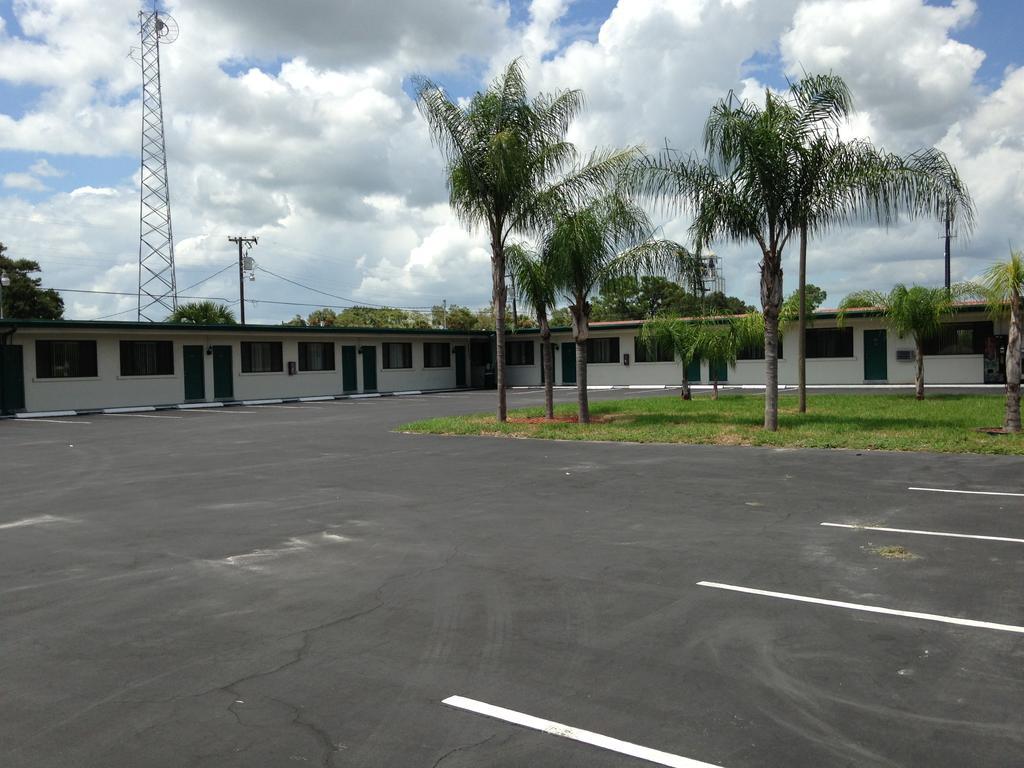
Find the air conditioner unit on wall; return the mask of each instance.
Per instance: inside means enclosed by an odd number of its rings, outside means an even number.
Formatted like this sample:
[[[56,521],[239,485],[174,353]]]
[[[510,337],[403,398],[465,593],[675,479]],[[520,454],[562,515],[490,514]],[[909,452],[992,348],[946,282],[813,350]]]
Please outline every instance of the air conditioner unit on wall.
[[[915,362],[915,350],[911,349],[896,349],[896,360],[900,362]]]

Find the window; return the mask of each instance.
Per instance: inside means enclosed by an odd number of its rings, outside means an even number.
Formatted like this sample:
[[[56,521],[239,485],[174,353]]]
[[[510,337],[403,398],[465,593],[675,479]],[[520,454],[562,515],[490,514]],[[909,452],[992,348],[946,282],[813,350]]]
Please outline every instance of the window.
[[[298,367],[300,371],[335,371],[334,343],[330,342],[298,342]]]
[[[831,328],[806,329],[806,355],[807,359],[816,358],[847,358],[853,356],[853,327]]]
[[[592,338],[587,340],[587,357],[588,363],[619,363],[619,337],[611,338]]]
[[[534,365],[534,341],[510,341],[506,343],[506,361],[508,365]]]
[[[637,337],[636,344],[636,362],[640,363],[651,362],[673,362],[675,358],[674,352],[670,345],[659,343],[645,344]]]
[[[448,343],[426,342],[423,344],[424,354],[424,368],[445,368],[450,367],[450,346]]]
[[[399,343],[387,343],[382,343],[383,369],[408,369],[412,368],[412,344],[407,342]]]
[[[131,341],[121,340],[120,345],[120,368],[121,376],[141,376],[174,375],[173,350],[173,343],[169,341]]]
[[[281,372],[283,368],[282,357],[282,342],[241,342],[241,372],[249,373]]]
[[[990,320],[981,322],[949,323],[943,325],[939,334],[924,341],[923,348],[924,355],[931,355],[984,354],[985,340],[994,334],[993,324]]]
[[[763,343],[761,343],[740,349],[737,354],[737,360],[765,360],[765,352]],[[777,357],[783,360],[783,341],[780,333],[777,343]]]
[[[41,379],[56,378],[97,377],[98,373],[96,340],[68,341],[53,341],[37,340],[36,345],[36,376]]]

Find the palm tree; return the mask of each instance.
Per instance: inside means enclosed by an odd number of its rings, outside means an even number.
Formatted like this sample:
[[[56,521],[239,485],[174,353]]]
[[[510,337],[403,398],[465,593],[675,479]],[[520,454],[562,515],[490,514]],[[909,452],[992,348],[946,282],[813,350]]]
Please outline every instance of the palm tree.
[[[644,210],[616,189],[596,198],[581,208],[556,220],[543,238],[542,257],[549,262],[555,284],[568,301],[572,322],[572,333],[576,348],[577,395],[580,423],[589,423],[589,407],[587,389],[587,345],[591,307],[588,296],[612,279],[647,269],[663,269],[677,259],[680,246],[669,241],[652,239],[653,226]]]
[[[699,249],[720,237],[737,242],[756,241],[761,252],[761,297],[765,326],[765,430],[777,430],[779,316],[782,303],[782,254],[793,235],[806,230],[807,236],[858,216],[870,216],[887,223],[898,212],[941,214],[958,193],[965,197],[965,187],[953,185],[945,156],[932,149],[907,160],[874,151],[866,141],[843,146],[835,136],[836,128],[850,110],[849,93],[841,78],[833,75],[806,76],[782,95],[767,90],[763,107],[730,94],[713,106],[703,131],[707,159],[677,158],[669,151],[645,163],[642,190],[674,207],[687,207],[695,213],[691,232]],[[965,219],[971,220],[970,205],[963,207]],[[896,172],[904,166],[910,169],[905,173]]]
[[[901,336],[908,335],[914,339],[916,354],[916,370],[915,374],[916,398],[920,400],[924,399],[924,378],[923,359],[925,342],[939,334],[944,320],[955,312],[958,298],[973,292],[974,288],[964,285],[953,285],[950,289],[898,284],[888,293],[868,290],[851,293],[841,302],[837,318],[838,324],[842,326],[849,311],[856,308],[868,308],[877,309],[890,328]]]
[[[564,138],[570,124],[583,108],[583,95],[576,89],[528,98],[524,74],[518,60],[513,60],[485,91],[476,93],[466,104],[453,102],[440,86],[427,79],[421,79],[416,86],[418,105],[427,122],[433,140],[445,158],[450,205],[467,228],[485,227],[491,247],[492,296],[495,316],[498,420],[505,421],[507,413],[505,383],[506,245],[511,234],[538,233],[559,211],[566,211],[596,185],[635,159],[636,148],[591,155],[589,161],[567,175],[565,171],[576,163],[576,148]]]
[[[1024,308],[1021,303],[1024,292],[1024,252],[1012,251],[1008,261],[993,264],[986,272],[982,280],[982,291],[988,302],[991,314],[1004,317],[1009,313],[1009,329],[1006,356],[1006,398],[1004,422],[1004,431],[1016,433],[1021,431],[1020,400],[1021,360],[1021,335],[1024,328]]]
[[[799,256],[798,297],[798,410],[806,413],[806,268],[808,240],[812,236],[854,218],[871,219],[886,225],[895,221],[899,214],[941,216],[944,212],[961,224],[965,232],[973,229],[974,205],[966,186],[943,152],[933,149],[922,150],[904,157],[877,149],[868,140],[841,141],[834,131],[819,130],[798,146],[794,155],[797,165]],[[853,106],[841,78],[831,76],[839,93],[847,93],[839,102],[844,119]],[[806,78],[791,86],[794,102],[806,109],[810,104],[795,91],[808,88],[815,78]]]
[[[707,159],[677,158],[669,150],[645,164],[644,191],[674,207],[688,207],[695,213],[691,233],[699,249],[720,238],[740,242],[755,241],[761,250],[761,297],[765,328],[764,338],[766,379],[764,429],[775,431],[778,425],[778,360],[779,316],[782,303],[782,254],[797,226],[798,197],[796,189],[797,171],[794,154],[802,139],[835,122],[845,111],[846,91],[830,78],[819,78],[797,93],[802,103],[794,105],[785,97],[766,91],[764,107],[740,99],[732,93],[714,105],[704,127],[704,142]]]
[[[763,344],[764,324],[762,315],[756,312],[745,315],[726,317],[707,316],[695,319],[659,318],[647,321],[642,327],[637,341],[651,348],[657,345],[664,345],[673,349],[683,362],[683,399],[690,399],[689,386],[686,375],[686,369],[693,360],[707,360],[713,389],[712,399],[718,400],[718,370],[727,365],[734,368],[741,350]]]
[[[531,307],[536,317],[540,332],[545,396],[545,419],[554,420],[553,405],[553,387],[554,371],[553,354],[548,312],[554,308],[556,299],[555,294],[556,290],[549,262],[530,252],[521,244],[513,244],[506,247],[509,271],[514,277],[513,283],[516,287],[519,297]]]
[[[209,325],[217,325],[221,324],[232,325],[237,324],[233,311],[226,305],[207,300],[181,304],[167,318],[165,322],[186,324]]]
[[[683,400],[690,400],[692,396],[687,371],[693,360],[701,358],[697,347],[700,328],[699,324],[691,320],[679,318],[661,317],[647,321],[643,324],[637,337],[637,342],[653,352],[657,348],[673,350],[674,355],[681,360],[682,370],[681,396]]]

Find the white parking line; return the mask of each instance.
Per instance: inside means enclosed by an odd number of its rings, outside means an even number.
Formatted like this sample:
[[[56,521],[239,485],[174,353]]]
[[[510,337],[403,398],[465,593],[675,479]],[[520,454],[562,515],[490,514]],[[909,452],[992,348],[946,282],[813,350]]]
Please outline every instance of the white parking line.
[[[982,628],[1024,634],[1024,626],[1010,625],[920,612],[906,611],[875,606],[831,600],[787,593],[777,592],[713,582],[702,581],[697,583],[700,586],[777,598],[801,602],[845,608],[859,611],[907,617],[971,627]]]
[[[1024,538],[1019,538],[955,533],[895,528],[849,524],[822,522],[820,526],[836,527],[840,528],[869,530],[898,533],[971,539],[1017,543],[1024,543]]]
[[[459,696],[452,696],[442,700],[444,704],[540,731],[552,735],[574,740],[657,764],[677,768],[722,768],[712,764],[645,747],[581,729]]]
[[[180,419],[184,418],[183,416],[173,415],[160,415],[152,414],[130,413],[105,413],[104,416],[125,417],[159,419]]]
[[[15,419],[11,422],[18,423],[47,423],[70,424],[90,424],[93,422],[76,419],[69,420],[37,418],[33,418]]]
[[[215,415],[238,414],[250,414],[259,413],[259,410],[242,410],[235,408],[219,408],[216,409],[188,410],[187,412],[192,414]]]
[[[919,487],[908,487],[908,490],[959,494],[982,495],[1005,496],[1024,497],[1024,493],[1001,492],[989,491],[978,491]]]
[[[39,516],[27,518],[7,523],[0,524],[0,529],[8,529],[62,522],[70,522],[65,518],[58,517],[46,514]]]
[[[322,406],[298,405],[270,404],[249,404],[261,408],[272,408],[295,409],[310,409],[310,410],[319,408]]]

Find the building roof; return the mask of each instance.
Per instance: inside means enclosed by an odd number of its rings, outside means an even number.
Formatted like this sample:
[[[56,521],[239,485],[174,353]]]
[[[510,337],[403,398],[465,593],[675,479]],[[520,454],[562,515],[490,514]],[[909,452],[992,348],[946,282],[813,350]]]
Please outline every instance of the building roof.
[[[23,329],[73,329],[107,331],[126,331],[208,333],[276,334],[280,333],[301,335],[338,334],[364,335],[373,334],[398,335],[470,336],[486,338],[494,335],[492,331],[469,331],[442,329],[317,326],[214,324],[205,324],[96,320],[6,320],[0,320],[0,331]]]
[[[618,320],[614,321],[592,321],[589,325],[590,331],[603,330],[630,329],[642,327],[646,320]],[[954,303],[959,312],[978,312],[987,310],[987,303],[983,300],[967,300]],[[845,316],[852,318],[879,316],[882,311],[877,307],[860,307],[845,309]],[[809,315],[814,319],[836,319],[840,312],[839,308],[833,309],[819,309]],[[515,335],[539,334],[539,328],[526,328],[510,332]],[[722,321],[743,315],[717,315],[705,319]],[[552,332],[563,332],[572,330],[570,326],[551,327]],[[694,317],[680,317],[679,320],[688,321],[695,321],[702,318]]]

